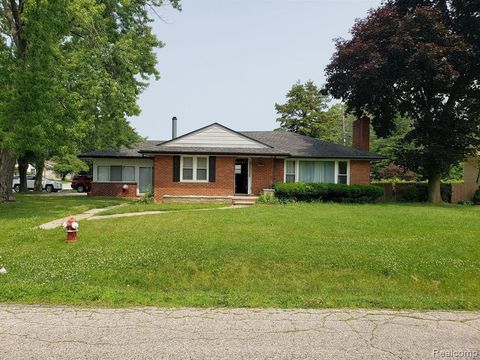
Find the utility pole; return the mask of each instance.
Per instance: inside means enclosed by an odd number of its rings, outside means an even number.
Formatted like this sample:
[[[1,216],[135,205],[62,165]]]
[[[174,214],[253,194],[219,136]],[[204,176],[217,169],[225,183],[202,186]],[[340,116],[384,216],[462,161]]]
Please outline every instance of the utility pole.
[[[343,105],[341,109],[342,123],[342,142],[345,147],[346,145],[346,126],[345,119],[344,108]]]

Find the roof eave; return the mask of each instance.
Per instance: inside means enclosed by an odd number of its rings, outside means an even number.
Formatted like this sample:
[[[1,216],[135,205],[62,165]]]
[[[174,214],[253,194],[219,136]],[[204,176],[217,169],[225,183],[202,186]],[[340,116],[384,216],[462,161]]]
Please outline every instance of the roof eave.
[[[231,155],[247,156],[245,155],[254,156],[271,156],[288,157],[291,155],[287,153],[260,153],[252,151],[252,152],[227,151],[212,151],[204,150],[206,151],[190,150],[189,149],[183,150],[173,150],[175,151],[167,149],[160,151],[157,150],[155,151],[148,150],[141,151],[139,152],[143,154],[162,155],[187,154],[198,154],[209,155],[207,154],[216,155],[226,155],[233,156]]]
[[[301,158],[310,159],[331,159],[352,160],[362,160],[377,161],[385,159],[386,158],[380,157],[365,157],[345,156],[322,156],[302,155],[289,155],[290,158],[296,158],[303,159]]]
[[[149,159],[152,157],[143,155],[135,156],[129,156],[123,155],[125,156],[118,155],[120,156],[108,155],[92,155],[82,154],[77,156],[78,158],[83,159],[93,159],[97,158],[114,159]]]

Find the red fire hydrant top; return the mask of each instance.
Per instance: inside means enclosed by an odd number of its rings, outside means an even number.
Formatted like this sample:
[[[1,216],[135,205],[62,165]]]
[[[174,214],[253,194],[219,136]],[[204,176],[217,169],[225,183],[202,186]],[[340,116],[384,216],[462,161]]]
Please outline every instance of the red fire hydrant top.
[[[73,217],[69,217],[71,218],[67,219],[66,223],[64,223],[64,228],[67,230],[77,230],[78,228],[78,224],[74,218]]]
[[[67,242],[76,242],[77,238],[78,226],[79,226],[77,221],[72,217],[70,217],[63,225],[67,233]]]

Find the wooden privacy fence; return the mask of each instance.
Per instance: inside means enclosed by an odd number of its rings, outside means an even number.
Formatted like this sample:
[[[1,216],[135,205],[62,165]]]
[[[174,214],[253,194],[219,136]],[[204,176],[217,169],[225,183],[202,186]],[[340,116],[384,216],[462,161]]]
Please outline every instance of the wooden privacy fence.
[[[451,184],[452,188],[451,202],[456,203],[467,200],[472,200],[474,195],[476,191],[479,187],[479,184],[473,183],[453,183],[455,184]]]
[[[384,188],[384,194],[380,201],[390,201],[394,200],[413,201],[426,201],[427,191],[427,183],[417,183],[377,183],[373,185]],[[472,200],[475,193],[479,186],[479,184],[470,182],[468,183],[462,183],[442,184],[442,197],[445,202],[456,203],[464,201]]]

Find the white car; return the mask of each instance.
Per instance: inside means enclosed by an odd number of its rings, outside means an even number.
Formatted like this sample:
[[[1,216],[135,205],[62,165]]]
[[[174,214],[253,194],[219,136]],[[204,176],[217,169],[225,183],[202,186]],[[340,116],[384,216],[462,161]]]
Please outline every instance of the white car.
[[[42,189],[49,193],[53,192],[57,192],[61,190],[62,190],[62,183],[60,182],[44,178],[42,181]],[[20,188],[20,178],[16,175],[13,180],[12,188],[13,188],[15,192],[19,192]],[[34,190],[35,176],[27,176],[27,188],[30,190]]]

